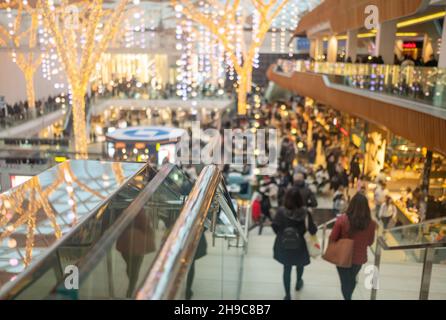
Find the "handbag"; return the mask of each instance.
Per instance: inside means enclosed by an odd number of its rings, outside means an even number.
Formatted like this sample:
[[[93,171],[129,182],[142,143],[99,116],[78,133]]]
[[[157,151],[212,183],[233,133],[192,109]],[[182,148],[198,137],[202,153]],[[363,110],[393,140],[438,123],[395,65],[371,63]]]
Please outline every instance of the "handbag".
[[[313,258],[316,258],[320,256],[322,252],[321,250],[321,246],[319,240],[316,235],[311,235],[309,231],[309,222],[308,213],[305,220],[307,232],[305,233],[304,237],[308,251],[309,255]]]
[[[342,238],[335,242],[329,242],[326,250],[322,258],[327,261],[339,267],[344,268],[350,268],[352,265],[352,261],[354,244],[354,240],[347,238]]]

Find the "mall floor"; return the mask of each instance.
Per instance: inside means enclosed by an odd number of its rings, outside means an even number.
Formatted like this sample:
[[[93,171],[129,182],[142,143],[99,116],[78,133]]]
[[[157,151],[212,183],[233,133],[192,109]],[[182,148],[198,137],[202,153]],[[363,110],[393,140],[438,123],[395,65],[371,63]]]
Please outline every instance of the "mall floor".
[[[282,265],[272,259],[272,248],[275,237],[274,233],[270,227],[265,227],[263,234],[259,236],[255,229],[250,233],[248,252],[244,262],[244,270],[241,299],[268,300],[282,299],[285,295],[282,283]],[[397,252],[392,253],[384,252],[380,278],[380,289],[378,293],[378,299],[404,300],[405,299],[418,300],[422,268],[422,263],[405,262],[402,254]],[[296,300],[342,300],[339,278],[335,267],[319,258],[315,260],[304,270],[304,288],[299,292],[293,292],[292,297]],[[446,265],[435,265],[432,274],[430,299],[446,300]],[[366,276],[363,268],[359,275],[358,284],[353,296],[353,300],[370,300],[371,291],[366,289],[364,284]],[[374,258],[373,251],[369,250],[369,264],[373,264]],[[294,271],[292,277],[292,288],[297,280]]]
[[[193,299],[220,299],[224,300],[236,298],[237,290],[240,290],[240,300],[281,300],[285,296],[282,281],[282,265],[273,259],[273,247],[275,235],[271,227],[267,226],[263,230],[262,235],[258,235],[258,228],[253,229],[249,234],[248,250],[244,258],[240,260],[240,249],[228,248],[221,239],[217,239],[216,246],[212,245],[212,237],[207,233],[208,245],[207,257],[196,261],[196,269],[193,287],[194,294]],[[422,264],[415,262],[412,256],[413,252],[393,251],[384,251],[382,258],[380,284],[378,299],[403,300],[418,300],[421,282]],[[341,300],[342,296],[338,274],[334,266],[318,258],[305,268],[304,277],[304,288],[299,292],[293,292],[291,297],[295,300]],[[440,265],[436,264],[433,268],[430,294],[429,299],[435,299],[442,300],[446,299],[446,264]],[[371,290],[366,289],[365,284],[366,275],[363,268],[359,275],[358,284],[353,296],[353,300],[370,300]],[[326,198],[319,198],[320,207],[329,207],[330,201]],[[369,264],[374,264],[374,252],[369,248]],[[292,289],[296,281],[296,274],[292,272]],[[317,235],[322,239],[322,230]],[[241,276],[237,270],[242,270]]]

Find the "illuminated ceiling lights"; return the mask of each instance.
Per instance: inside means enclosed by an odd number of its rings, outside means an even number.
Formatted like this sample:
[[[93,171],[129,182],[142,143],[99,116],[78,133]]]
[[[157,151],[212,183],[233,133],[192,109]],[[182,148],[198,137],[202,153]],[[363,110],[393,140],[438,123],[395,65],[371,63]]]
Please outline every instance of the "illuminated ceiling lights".
[[[70,5],[68,1],[64,1],[56,8],[53,1],[39,0],[36,4],[41,7],[45,26],[50,30],[56,49],[70,86],[72,97],[72,110],[74,134],[74,147],[77,158],[88,158],[88,146],[85,109],[85,97],[89,83],[101,56],[106,50],[121,27],[122,20],[129,0],[120,0],[112,10],[104,9],[102,0],[80,1]],[[76,6],[76,15],[72,15],[72,6]]]
[[[281,1],[277,0],[263,1],[265,0],[253,0],[248,2],[251,6],[248,11],[254,13],[252,25],[259,26],[252,32],[251,43],[245,43],[243,36],[240,47],[237,41],[237,37],[233,37],[232,31],[239,24],[245,25],[246,17],[246,8],[243,7],[246,3],[242,5],[240,0],[236,0],[232,2],[228,0],[224,3],[217,1],[207,1],[211,4],[210,9],[210,14],[205,14],[201,8],[192,1],[186,0],[173,0],[173,6],[181,5],[183,14],[198,24],[205,26],[214,36],[225,49],[227,58],[227,64],[234,68],[237,75],[238,114],[243,115],[247,114],[247,94],[251,91],[252,79],[252,71],[258,64],[258,58],[259,50],[273,22],[288,2],[288,0]],[[242,53],[242,63],[238,61],[237,49]],[[236,16],[238,12],[242,13],[240,19]]]
[[[3,44],[12,48],[11,58],[15,62],[23,74],[25,79],[28,106],[32,112],[36,113],[35,104],[34,75],[42,61],[42,55],[38,52],[37,54],[34,50],[38,44],[37,42],[38,28],[40,20],[39,8],[32,8],[27,1],[12,1],[8,0],[3,4],[7,14],[7,29],[0,24],[0,36]],[[16,52],[23,44],[25,38],[28,52]],[[12,11],[13,6],[16,12],[14,18]],[[26,18],[29,18],[28,24],[24,22]]]
[[[176,91],[177,95],[184,100],[190,100],[193,106],[197,105],[196,99],[205,87],[223,88],[225,75],[224,64],[225,54],[221,47],[217,42],[214,35],[206,28],[202,25],[197,25],[188,18],[182,14],[183,7],[180,3],[174,6],[176,14],[177,21],[176,30],[176,48],[179,54],[179,58],[176,63],[177,78]],[[197,4],[204,14],[210,15],[211,11],[208,3],[200,0]],[[227,32],[234,40],[239,32],[239,27],[234,27]],[[232,78],[235,74],[232,70]],[[218,92],[221,96],[221,91]],[[231,74],[230,70],[227,71]]]
[[[424,16],[417,18],[410,19],[399,23],[397,23],[397,28],[401,28],[418,24],[434,20],[438,19],[443,18],[446,16],[446,12],[444,11],[442,11],[437,13]]]
[[[400,32],[395,35],[398,37],[417,37],[421,34],[414,32]],[[371,38],[376,37],[377,33],[375,32],[377,31],[373,32],[358,34],[357,38],[362,39],[367,38]],[[343,36],[337,36],[336,38],[339,40],[347,40],[347,36],[345,35],[341,35]],[[324,36],[323,41],[328,41],[328,38]]]

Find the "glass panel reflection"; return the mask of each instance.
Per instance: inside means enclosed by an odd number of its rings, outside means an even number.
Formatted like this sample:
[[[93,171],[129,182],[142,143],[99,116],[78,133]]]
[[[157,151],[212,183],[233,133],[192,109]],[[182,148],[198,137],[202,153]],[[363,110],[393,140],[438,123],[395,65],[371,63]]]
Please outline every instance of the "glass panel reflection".
[[[361,64],[341,63],[314,62],[299,60],[295,61],[279,60],[278,65],[281,73],[290,74],[295,71],[300,72],[311,72],[329,75],[331,82],[347,86],[379,93],[386,94],[416,101],[441,109],[446,109],[446,69],[425,67],[415,67],[409,66],[403,67],[396,65]]]
[[[393,248],[391,247],[409,246],[425,244],[442,244],[446,245],[446,218],[426,222],[421,224],[412,225],[386,230],[383,234],[383,239],[388,247]]]
[[[6,298],[40,298],[46,294],[62,276],[65,266],[75,263],[99,237],[119,214],[116,207],[126,207],[134,196],[144,187],[154,174],[153,170],[147,167],[144,171],[144,164],[74,160],[65,162],[42,173],[14,189],[0,195],[0,211],[2,215],[0,219],[0,284],[2,288],[0,296]],[[36,287],[30,286],[35,281]],[[37,289],[42,286],[47,289]],[[57,242],[57,248],[53,249]]]
[[[187,276],[180,292],[177,298],[191,300],[235,300],[240,298],[243,259],[246,246],[243,239],[240,235],[241,227],[238,220],[237,213],[231,198],[224,185],[220,185],[215,194],[205,222],[205,227],[199,242],[194,259],[191,265]],[[213,223],[215,223],[215,233],[211,233]]]
[[[113,231],[108,233],[103,239],[80,264],[80,279],[79,290],[70,290],[65,287],[64,283],[60,283],[51,298],[66,299],[121,299],[134,298],[137,290],[143,283],[158,253],[168,236],[180,212],[186,197],[189,193],[192,186],[190,182],[181,171],[175,167],[165,176],[160,177],[161,171],[152,182],[158,183],[157,179],[161,180],[146,202],[131,209],[125,216],[132,219],[122,219],[115,224]],[[147,191],[154,186],[149,184]]]

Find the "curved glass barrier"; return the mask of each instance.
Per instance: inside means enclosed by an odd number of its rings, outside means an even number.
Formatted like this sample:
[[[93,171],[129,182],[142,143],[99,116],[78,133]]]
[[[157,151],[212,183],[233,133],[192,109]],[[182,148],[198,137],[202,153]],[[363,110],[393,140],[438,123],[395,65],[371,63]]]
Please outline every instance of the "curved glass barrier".
[[[3,246],[0,252],[4,253],[1,261],[5,268],[3,275],[10,282],[5,284],[0,293],[0,299],[164,299],[166,298],[235,299],[240,298],[243,259],[247,242],[247,229],[240,226],[237,206],[230,196],[223,182],[222,175],[216,166],[207,166],[201,173],[194,187],[185,173],[174,165],[165,165],[157,173],[147,165],[127,163],[122,164],[88,161],[71,161],[69,167],[76,168],[77,176],[62,175],[64,179],[59,191],[59,182],[52,184],[52,179],[44,179],[41,175],[34,178],[44,181],[43,185],[52,187],[58,195],[71,190],[75,193],[78,214],[77,221],[60,222],[72,217],[72,207],[64,205],[66,200],[70,205],[72,198],[62,199],[60,204],[50,197],[52,208],[57,211],[56,220],[62,231],[62,235],[56,235],[50,219],[37,220],[35,230],[36,240],[31,246],[34,261],[22,273],[10,280],[8,272],[14,272],[21,265],[11,265],[10,252],[25,258],[28,248],[9,250]],[[44,172],[45,177],[52,177],[60,166]],[[106,197],[107,186],[114,186],[114,193]],[[20,244],[19,238],[10,236],[7,245],[11,246],[13,238]],[[8,225],[4,225],[3,236],[11,229]],[[105,175],[112,176],[111,171],[115,180],[105,179]],[[30,229],[25,240],[30,237]],[[39,244],[44,242],[48,248]]]
[[[102,240],[76,265],[79,269],[79,289],[68,287],[64,281],[60,281],[48,299],[121,299],[134,298],[136,289],[140,287],[176,221],[185,200],[190,191],[192,186],[186,175],[176,167],[170,166],[164,166],[150,183],[146,185],[134,199],[132,203],[123,209],[123,214],[104,235]]]
[[[407,99],[429,105],[444,110],[446,109],[446,69],[437,68],[390,65],[364,64],[340,63],[315,62],[300,60],[295,61],[279,60],[276,71],[286,74],[290,74],[293,72],[310,72],[328,75],[332,83],[392,96]]]
[[[378,237],[375,253],[375,268],[373,280],[373,287],[371,294],[371,299],[392,299],[395,293],[408,299],[418,299],[422,300],[433,299],[444,299],[444,294],[446,287],[444,280],[444,263],[446,263],[446,219],[442,218],[422,223],[385,230],[382,236]],[[394,278],[404,278],[405,285],[403,291],[395,285]],[[413,274],[419,274],[419,277],[414,277]]]
[[[243,269],[243,260],[247,244],[247,228],[243,229],[239,222],[238,211],[225,186],[220,172],[216,166],[207,166],[201,173],[163,249],[160,253],[155,264],[137,295],[137,299],[149,299],[153,300],[164,299],[207,299],[215,300],[240,298]]]
[[[156,172],[147,165],[134,163],[120,163],[78,160],[65,162],[42,173],[14,189],[0,195],[0,210],[3,214],[0,222],[1,232],[0,263],[1,299],[40,299],[46,297],[51,291],[65,276],[65,268],[70,265],[75,265],[84,256],[119,217],[123,211],[153,178]]]
[[[427,245],[434,247],[439,247],[446,246],[446,218],[443,218],[424,222],[424,223],[411,225],[389,229],[384,231],[381,237],[381,244],[386,250],[415,249],[424,247]]]
[[[54,112],[62,110],[60,106],[54,103],[46,103],[41,107],[36,109],[36,113],[28,109],[26,111],[20,112],[15,113],[9,116],[1,117],[0,120],[0,130],[7,129],[24,123],[31,120],[37,119],[44,116]]]

